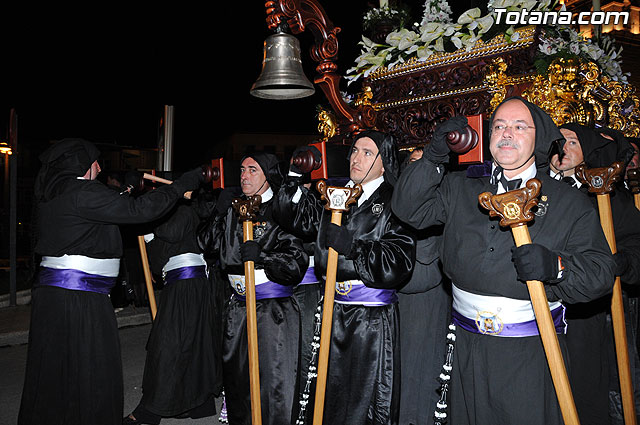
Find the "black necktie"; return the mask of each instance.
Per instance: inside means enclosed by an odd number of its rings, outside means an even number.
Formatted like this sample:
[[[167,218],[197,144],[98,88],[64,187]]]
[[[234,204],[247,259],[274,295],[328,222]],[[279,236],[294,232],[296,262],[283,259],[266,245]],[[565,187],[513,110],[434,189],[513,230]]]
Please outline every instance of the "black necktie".
[[[522,179],[507,180],[504,175],[503,168],[499,166],[495,166],[490,182],[490,183],[496,185],[500,182],[505,190],[505,191],[509,191],[514,190],[519,188],[522,181]]]
[[[511,191],[519,188],[522,181],[522,179],[520,179],[506,180],[504,173],[500,179],[500,183],[502,184],[506,191]]]
[[[564,177],[563,176],[562,181],[568,184],[572,187],[574,187],[577,185],[577,181],[572,177]]]

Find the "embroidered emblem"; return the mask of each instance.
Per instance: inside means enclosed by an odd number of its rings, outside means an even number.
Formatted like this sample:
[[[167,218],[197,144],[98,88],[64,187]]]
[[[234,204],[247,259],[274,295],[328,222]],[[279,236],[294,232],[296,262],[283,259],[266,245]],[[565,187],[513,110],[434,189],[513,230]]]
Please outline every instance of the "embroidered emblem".
[[[246,291],[246,289],[245,284],[243,279],[239,277],[232,277],[232,285],[235,291],[240,295],[245,295]]]
[[[382,214],[384,207],[384,203],[380,204],[374,204],[372,207],[372,213],[377,216],[379,216]]]
[[[347,295],[352,289],[352,285],[350,281],[347,281],[343,282],[336,282],[336,292],[341,295]]]
[[[266,232],[267,222],[255,222],[253,223],[254,233],[254,238],[258,238],[262,237],[265,233]]]
[[[478,329],[482,334],[497,335],[501,333],[503,329],[503,323],[499,316],[495,313],[488,311],[478,311],[475,322]]]

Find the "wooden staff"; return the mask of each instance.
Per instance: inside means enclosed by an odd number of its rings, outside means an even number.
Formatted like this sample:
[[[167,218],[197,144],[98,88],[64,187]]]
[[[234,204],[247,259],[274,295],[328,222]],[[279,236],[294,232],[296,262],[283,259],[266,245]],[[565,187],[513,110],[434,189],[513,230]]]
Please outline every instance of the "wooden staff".
[[[154,290],[153,288],[152,275],[150,269],[144,236],[140,235],[138,237],[138,241],[141,258],[146,285],[152,317],[152,320],[155,320],[157,309]]]
[[[260,425],[262,421],[260,391],[259,359],[258,348],[255,280],[254,261],[248,261],[244,263],[246,311],[247,321],[248,352],[251,408],[252,425]],[[260,195],[249,196],[246,200],[237,198],[232,201],[232,205],[243,225],[243,242],[253,240],[253,219],[261,203],[261,199]]]
[[[526,282],[552,378],[565,425],[572,425],[579,424],[579,420],[567,374],[550,310],[543,283],[535,280]],[[480,204],[489,211],[491,217],[501,216],[500,226],[510,226],[517,246],[532,243],[526,223],[534,218],[530,210],[538,203],[537,197],[540,191],[541,183],[536,179],[530,179],[524,188],[496,195],[486,191],[478,196]]]
[[[157,312],[157,307],[153,285],[152,275],[150,269],[144,236],[139,235],[138,238],[139,249],[142,263],[148,297],[153,320],[155,320]],[[142,178],[165,184],[172,184],[173,181],[155,176],[144,172]],[[205,178],[205,181],[210,181],[213,176],[212,171],[210,167],[203,167],[203,174]],[[190,200],[192,192],[185,192],[184,197]],[[139,186],[144,187],[142,181]]]
[[[634,200],[636,208],[640,210],[640,173],[638,168],[634,169],[630,169],[627,173],[629,187],[634,196]]]
[[[313,425],[322,425],[328,365],[331,337],[332,319],[336,279],[338,254],[333,248],[328,248],[328,256],[323,307],[317,375]],[[317,188],[321,195],[322,199],[326,201],[325,209],[331,210],[331,223],[341,226],[342,215],[361,193],[362,189],[359,184],[352,188],[327,186],[323,179],[317,182]]]
[[[635,410],[634,395],[630,369],[627,337],[620,277],[616,275],[614,283],[611,302],[611,312],[621,394],[625,424],[637,424],[637,419]],[[589,187],[589,193],[596,193],[601,225],[608,243],[613,254],[617,252],[610,199],[609,193],[614,190],[614,183],[620,180],[625,166],[621,162],[614,162],[611,166],[607,167],[587,169],[582,165],[577,166],[575,170],[576,177]]]

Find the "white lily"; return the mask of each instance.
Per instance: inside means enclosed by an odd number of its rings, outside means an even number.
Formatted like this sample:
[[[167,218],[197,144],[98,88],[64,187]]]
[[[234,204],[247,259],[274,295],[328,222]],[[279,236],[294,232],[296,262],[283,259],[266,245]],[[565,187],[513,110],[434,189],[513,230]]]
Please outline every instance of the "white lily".
[[[479,18],[481,16],[481,12],[479,8],[473,8],[462,13],[458,19],[457,22],[459,24],[469,24],[475,21],[475,19]]]

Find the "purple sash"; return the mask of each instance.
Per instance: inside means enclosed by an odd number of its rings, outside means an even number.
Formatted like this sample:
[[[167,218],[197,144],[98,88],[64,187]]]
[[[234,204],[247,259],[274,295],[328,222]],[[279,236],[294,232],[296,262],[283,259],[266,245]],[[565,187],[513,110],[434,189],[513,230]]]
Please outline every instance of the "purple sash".
[[[176,281],[180,280],[196,278],[206,278],[206,266],[202,265],[203,266],[188,266],[175,269],[167,271],[164,275],[164,280],[166,286]]]
[[[539,332],[536,320],[532,320],[518,323],[500,323],[498,316],[492,316],[480,317],[476,320],[468,318],[460,314],[454,309],[452,312],[452,322],[458,326],[468,331],[473,333],[507,337],[523,337],[539,335]],[[567,326],[565,319],[565,307],[561,305],[553,310],[551,312],[556,332],[560,334],[565,334]]]
[[[336,288],[335,301],[339,302],[370,305],[389,305],[397,302],[398,298],[395,290],[391,289],[383,289],[371,288],[361,284],[353,285],[348,281],[346,282],[336,282]]]
[[[256,300],[276,298],[281,298],[286,297],[293,296],[293,287],[289,286],[281,285],[271,281],[269,281],[256,285],[255,286],[256,296]],[[245,292],[240,293],[238,288],[233,287],[235,292],[234,297],[237,297],[240,301],[246,301]]]
[[[103,294],[109,294],[111,289],[116,284],[116,277],[107,277],[99,275],[91,274],[81,271],[73,269],[54,269],[46,267],[40,267],[39,282],[36,283],[36,286],[54,286],[70,290],[85,291],[93,292]]]
[[[316,277],[314,267],[309,267],[306,272],[302,280],[299,284],[300,285],[312,284],[320,282],[318,281],[320,280]]]

